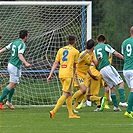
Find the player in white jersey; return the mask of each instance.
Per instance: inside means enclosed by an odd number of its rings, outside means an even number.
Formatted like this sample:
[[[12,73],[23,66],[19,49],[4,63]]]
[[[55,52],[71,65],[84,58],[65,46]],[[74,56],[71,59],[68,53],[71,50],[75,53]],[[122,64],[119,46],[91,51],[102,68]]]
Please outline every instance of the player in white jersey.
[[[119,105],[122,106],[128,107],[126,106],[128,106],[126,102],[125,101],[124,84],[124,83],[121,77],[117,71],[110,63],[108,59],[109,59],[109,53],[112,54],[113,54],[117,57],[122,58],[120,59],[124,59],[123,56],[110,46],[111,45],[105,44],[106,40],[105,36],[103,35],[99,35],[97,39],[98,43],[95,47],[94,49],[95,51],[96,58],[101,57],[101,59],[98,66],[98,70],[99,70],[104,80],[111,90],[111,95],[112,101],[114,105],[114,109],[112,110],[117,111],[121,111],[121,110],[118,106],[117,100],[116,97],[115,88],[117,84],[119,88],[118,89],[120,96],[120,101]]]
[[[124,63],[123,74],[127,83],[128,87],[130,88],[130,92],[128,96],[128,106],[126,112],[125,111],[124,115],[130,118],[133,118],[133,25],[130,29],[130,34],[131,36],[127,39],[123,41],[122,46],[122,53],[124,56]]]
[[[13,105],[12,106],[12,102],[11,100],[15,90],[16,85],[19,83],[19,79],[21,76],[21,70],[22,62],[24,63],[25,67],[29,67],[31,66],[25,59],[23,55],[26,47],[24,42],[27,40],[28,36],[28,31],[26,30],[21,30],[19,35],[19,39],[16,40],[0,50],[0,54],[6,51],[7,50],[11,50],[11,55],[8,65],[8,71],[10,76],[10,80],[9,83],[4,89],[1,96],[0,97],[0,110],[2,110],[6,108],[2,106],[2,102],[4,98],[8,95],[8,102],[7,100],[6,104],[10,109],[15,109]]]

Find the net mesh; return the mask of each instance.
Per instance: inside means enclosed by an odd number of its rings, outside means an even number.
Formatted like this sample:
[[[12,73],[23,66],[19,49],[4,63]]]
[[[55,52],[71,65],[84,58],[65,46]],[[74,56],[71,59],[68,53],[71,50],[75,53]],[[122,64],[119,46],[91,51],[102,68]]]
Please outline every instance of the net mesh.
[[[61,94],[61,87],[60,82],[58,78],[58,68],[55,72],[50,83],[47,83],[46,79],[47,79],[50,70],[55,59],[55,56],[59,48],[67,44],[67,39],[68,35],[72,34],[76,35],[77,39],[77,43],[76,48],[81,51],[82,46],[83,42],[82,41],[82,37],[86,38],[86,23],[87,21],[85,16],[83,21],[82,13],[86,14],[86,7],[82,8],[82,6],[41,6],[7,6],[2,5],[4,6],[0,6],[0,32],[3,37],[2,38],[0,46],[1,48],[18,38],[19,31],[23,29],[28,30],[29,34],[29,38],[26,43],[27,47],[25,54],[26,60],[32,64],[32,69],[28,70],[23,67],[23,70],[20,84],[17,87],[13,99],[13,104],[18,105],[47,105],[56,104],[57,100]],[[8,60],[10,56],[10,52],[6,52],[1,55],[1,65],[2,63],[1,69],[2,79],[3,79],[2,83],[3,89],[7,85],[9,80],[9,76],[7,72],[7,66]],[[85,29],[84,31],[81,29]],[[84,22],[84,24],[81,23]]]

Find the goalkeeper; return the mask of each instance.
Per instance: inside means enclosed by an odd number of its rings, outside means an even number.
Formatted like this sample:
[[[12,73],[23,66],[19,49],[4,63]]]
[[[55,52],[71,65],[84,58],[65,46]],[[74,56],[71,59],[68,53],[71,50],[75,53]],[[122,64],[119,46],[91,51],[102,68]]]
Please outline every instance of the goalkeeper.
[[[0,110],[6,109],[5,108],[2,104],[4,98],[8,95],[8,101],[6,102],[6,106],[7,106],[11,109],[15,109],[13,105],[12,104],[12,97],[14,93],[16,85],[19,83],[19,79],[21,76],[21,68],[22,62],[24,63],[26,67],[30,67],[31,66],[25,59],[23,55],[26,47],[25,44],[25,43],[28,38],[28,31],[26,30],[21,30],[19,35],[19,39],[16,40],[0,50],[0,54],[6,51],[7,50],[11,50],[11,55],[8,65],[8,71],[10,76],[10,80],[9,83],[4,89],[1,96],[0,97]]]

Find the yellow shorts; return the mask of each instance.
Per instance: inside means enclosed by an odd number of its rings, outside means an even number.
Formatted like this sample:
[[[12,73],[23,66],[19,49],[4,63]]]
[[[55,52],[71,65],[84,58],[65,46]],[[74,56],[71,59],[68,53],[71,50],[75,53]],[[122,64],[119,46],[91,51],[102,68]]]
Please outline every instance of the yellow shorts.
[[[78,73],[74,80],[74,86],[75,88],[79,88],[81,84],[82,85],[86,85],[84,86],[88,87],[88,83],[89,85],[88,80],[88,75],[84,75],[84,77],[82,74]]]
[[[90,80],[90,95],[98,95],[101,87],[104,86],[104,80],[103,80],[101,75],[99,71],[93,66],[90,67],[91,73],[94,73],[92,74],[98,77],[98,80],[95,80],[91,78],[91,81],[90,78],[87,80]]]
[[[73,89],[74,85],[73,84],[73,78],[60,78],[60,79],[62,86],[62,90],[65,92],[70,92],[71,93]]]

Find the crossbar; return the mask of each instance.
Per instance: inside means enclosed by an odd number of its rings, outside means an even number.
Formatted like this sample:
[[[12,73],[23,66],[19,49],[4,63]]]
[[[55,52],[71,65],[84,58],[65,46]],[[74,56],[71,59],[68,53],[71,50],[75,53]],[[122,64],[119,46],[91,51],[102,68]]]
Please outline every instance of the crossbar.
[[[22,5],[20,6],[25,5],[76,5],[87,6],[91,4],[93,2],[89,1],[85,2],[87,1],[48,1],[50,2],[46,1],[0,1],[0,5]]]

